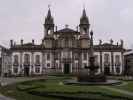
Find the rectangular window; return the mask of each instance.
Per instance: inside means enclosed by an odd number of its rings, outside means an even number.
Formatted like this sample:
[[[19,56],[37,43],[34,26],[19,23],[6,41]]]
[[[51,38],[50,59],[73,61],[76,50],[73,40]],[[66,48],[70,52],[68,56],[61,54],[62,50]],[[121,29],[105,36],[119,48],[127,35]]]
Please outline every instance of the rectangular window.
[[[58,60],[59,58],[59,54],[57,53],[55,53],[55,59]]]
[[[104,65],[105,67],[109,67],[110,65],[110,61],[109,54],[104,54]]]
[[[40,68],[38,66],[36,69],[35,67],[35,72],[38,73],[40,73]]]
[[[83,59],[86,60],[87,60],[87,53],[83,53]]]
[[[24,57],[24,65],[30,65],[30,55],[29,54],[25,54]]]
[[[95,64],[98,65],[98,55],[95,55]]]
[[[14,67],[13,71],[15,72],[13,73],[18,73],[18,68],[16,67]]]
[[[84,65],[84,68],[87,67],[87,63],[82,64]]]
[[[57,61],[55,64],[55,68],[58,68],[59,67]]]
[[[110,58],[109,60],[109,54],[105,54],[104,56],[104,60],[105,62],[109,62]]]
[[[115,66],[120,66],[120,57],[121,56],[117,55],[115,57]]]
[[[78,60],[78,54],[76,52],[74,58],[75,56],[75,60]]]
[[[78,68],[78,63],[76,62],[75,64],[75,68]]]
[[[18,61],[18,55],[16,55],[14,56],[14,60],[13,64],[14,66],[18,66],[19,62]]]
[[[47,63],[47,68],[50,68],[50,63]]]
[[[40,65],[40,55],[36,55],[36,62],[35,63],[36,65]]]
[[[47,56],[47,60],[50,60],[50,53],[48,53]]]

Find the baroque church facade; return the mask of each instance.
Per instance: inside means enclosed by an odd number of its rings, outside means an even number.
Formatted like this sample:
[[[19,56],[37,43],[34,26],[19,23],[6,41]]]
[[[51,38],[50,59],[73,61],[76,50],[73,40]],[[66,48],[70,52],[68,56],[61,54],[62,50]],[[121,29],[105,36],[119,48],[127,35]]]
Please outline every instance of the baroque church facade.
[[[22,39],[20,44],[16,44],[12,39],[10,42],[11,62],[11,64],[10,71],[12,75],[40,75],[48,73],[63,73],[67,74],[72,73],[77,73],[81,70],[88,70],[84,68],[89,65],[90,49],[91,43],[93,43],[93,31],[90,31],[90,25],[88,17],[87,17],[85,9],[83,9],[82,15],[80,19],[79,29],[75,30],[71,29],[66,25],[66,27],[60,30],[57,30],[57,28],[54,23],[54,19],[51,14],[51,10],[49,9],[46,18],[45,16],[44,29],[44,36],[40,45],[35,44],[33,39],[31,43],[27,43],[24,44]],[[123,41],[121,40],[119,44],[114,44],[112,39],[109,43],[103,43],[100,39],[99,44],[94,44],[93,47],[95,59],[95,63],[98,67],[99,65],[98,72],[98,73],[102,73],[114,75],[119,75],[123,74],[124,66],[123,56],[124,50],[123,45]]]

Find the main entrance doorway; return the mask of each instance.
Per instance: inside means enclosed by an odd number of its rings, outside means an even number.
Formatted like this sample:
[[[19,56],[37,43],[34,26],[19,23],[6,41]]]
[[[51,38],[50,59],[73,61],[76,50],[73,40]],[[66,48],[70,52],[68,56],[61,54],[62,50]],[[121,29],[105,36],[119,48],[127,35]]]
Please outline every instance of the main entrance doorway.
[[[70,64],[66,63],[64,65],[64,74],[69,74],[70,72]]]
[[[109,67],[105,67],[104,70],[104,74],[106,75],[110,75],[110,68]]]
[[[25,67],[24,70],[24,76],[29,76],[29,67]]]

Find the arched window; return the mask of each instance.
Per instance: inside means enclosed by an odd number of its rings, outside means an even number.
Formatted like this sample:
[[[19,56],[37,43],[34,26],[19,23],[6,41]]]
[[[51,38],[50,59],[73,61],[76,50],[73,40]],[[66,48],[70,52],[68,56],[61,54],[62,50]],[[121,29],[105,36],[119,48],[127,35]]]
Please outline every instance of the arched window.
[[[18,55],[14,55],[14,65],[18,65],[19,64],[18,59]]]
[[[25,54],[24,57],[24,64],[29,65],[30,63],[30,55],[29,54]]]
[[[36,55],[36,63],[35,61],[36,65],[40,65],[40,55]]]

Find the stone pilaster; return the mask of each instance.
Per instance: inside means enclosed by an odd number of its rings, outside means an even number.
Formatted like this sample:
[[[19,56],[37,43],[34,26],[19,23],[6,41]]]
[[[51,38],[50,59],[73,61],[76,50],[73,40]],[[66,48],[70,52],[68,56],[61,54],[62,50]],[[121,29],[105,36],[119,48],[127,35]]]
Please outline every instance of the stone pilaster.
[[[114,53],[112,51],[111,54],[111,60],[112,72],[110,73],[114,74],[114,55],[113,57]]]
[[[31,75],[35,73],[34,68],[35,70],[34,61],[34,52],[32,52],[31,55]]]
[[[61,56],[61,52],[60,50],[59,57],[59,70],[60,70],[64,69],[62,67],[64,66],[61,66],[62,61]]]
[[[20,73],[23,74],[24,74],[24,70],[23,61],[23,52],[21,50],[20,55]]]
[[[45,74],[46,70],[45,65],[46,61],[45,60],[45,54],[46,53],[42,52],[42,74]]]
[[[100,70],[102,74],[103,72],[103,66],[102,61],[103,63],[102,58],[102,52],[100,50]]]

